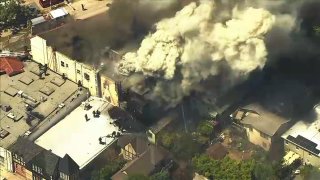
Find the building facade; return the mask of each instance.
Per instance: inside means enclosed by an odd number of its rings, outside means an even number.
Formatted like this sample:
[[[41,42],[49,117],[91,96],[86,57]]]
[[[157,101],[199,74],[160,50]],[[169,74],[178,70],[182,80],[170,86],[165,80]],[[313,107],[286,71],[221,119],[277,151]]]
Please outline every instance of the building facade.
[[[317,167],[320,168],[320,105],[316,105],[314,109],[317,115],[315,120],[312,122],[301,120],[297,122],[288,130],[281,136],[284,140],[284,147],[286,152],[289,153],[290,151],[298,155],[302,161],[306,164],[309,164]]]
[[[57,51],[52,47],[47,45],[47,41],[39,36],[34,36],[36,37],[31,38],[31,49],[33,60],[43,65],[47,64],[50,69],[59,74],[64,76],[70,80],[82,85],[84,87],[88,88],[91,94],[91,95],[100,97],[101,96],[100,92],[98,70],[93,67],[83,63],[76,61]]]
[[[235,123],[241,126],[245,130],[248,140],[252,143],[261,147],[265,150],[268,151],[276,144],[281,141],[281,137],[282,133],[286,131],[289,127],[289,121],[273,113],[268,111],[258,104],[252,104],[239,109],[232,115],[232,117]]]

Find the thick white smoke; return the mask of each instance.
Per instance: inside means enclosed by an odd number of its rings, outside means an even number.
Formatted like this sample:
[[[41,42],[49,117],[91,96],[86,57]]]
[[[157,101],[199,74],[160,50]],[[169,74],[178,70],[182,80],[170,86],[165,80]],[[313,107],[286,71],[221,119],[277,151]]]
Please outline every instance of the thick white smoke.
[[[220,18],[214,16],[215,5],[213,1],[204,1],[199,4],[193,3],[186,6],[173,17],[162,20],[155,25],[155,32],[146,36],[137,52],[132,52],[125,54],[118,67],[120,73],[127,75],[134,73],[140,73],[145,76],[154,78],[155,80],[151,87],[147,85],[150,90],[150,94],[151,98],[168,104],[173,106],[180,102],[182,98],[199,89],[200,83],[206,80],[210,77],[219,77],[219,88],[226,89],[245,79],[249,73],[258,68],[262,68],[266,61],[267,52],[264,42],[264,36],[271,28],[275,20],[274,16],[267,11],[263,9],[246,8],[241,10],[235,7],[232,11],[231,15],[227,21],[223,22],[218,22]]]

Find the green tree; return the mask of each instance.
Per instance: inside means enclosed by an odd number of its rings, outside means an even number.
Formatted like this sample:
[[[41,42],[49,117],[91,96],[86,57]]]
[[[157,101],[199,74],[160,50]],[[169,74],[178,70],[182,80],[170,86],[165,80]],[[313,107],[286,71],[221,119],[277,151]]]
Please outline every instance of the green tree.
[[[156,173],[151,176],[150,180],[169,180],[170,178],[169,172],[167,171],[161,171],[157,173]]]
[[[119,158],[120,159],[116,159],[107,163],[104,167],[97,171],[94,171],[91,176],[91,179],[94,180],[109,180],[112,176],[114,174],[119,170],[120,170],[125,163],[125,161]]]
[[[256,164],[254,170],[254,175],[255,179],[262,180],[271,180],[276,179],[274,170],[271,164],[267,163],[260,163],[260,162]]]
[[[305,165],[301,170],[301,176],[302,176],[304,180],[314,180],[318,179],[316,180],[320,179],[320,170],[310,165]]]
[[[254,171],[255,161],[253,160],[243,161],[239,161],[233,160],[228,157],[223,158],[225,159],[220,160],[216,160],[212,159],[206,155],[199,155],[201,156],[197,156],[192,159],[192,163],[195,171],[211,179],[222,179],[239,180],[237,179],[245,180],[249,180],[253,178],[252,175],[253,169]]]
[[[128,175],[128,176],[127,180],[149,180],[151,179],[146,176],[142,174],[131,174],[133,175]]]
[[[208,121],[204,121],[200,123],[197,128],[197,132],[201,134],[202,135],[206,136],[210,136],[212,134],[213,130],[213,125]]]
[[[37,16],[38,13],[37,10],[27,6],[20,5],[20,3],[16,0],[0,0],[0,29],[5,29],[13,27],[19,27],[21,23],[22,24],[27,25],[27,21]]]
[[[177,138],[177,136],[173,133],[164,132],[161,136],[160,139],[162,140],[160,140],[162,145],[167,148],[170,149],[171,149],[174,143]]]
[[[320,25],[316,26],[314,26],[314,31],[317,36],[320,36]]]
[[[180,159],[190,159],[196,154],[200,152],[200,145],[194,138],[191,134],[185,133],[180,133],[182,134],[178,134],[176,139],[171,149],[170,150],[174,153],[175,157],[176,157]]]

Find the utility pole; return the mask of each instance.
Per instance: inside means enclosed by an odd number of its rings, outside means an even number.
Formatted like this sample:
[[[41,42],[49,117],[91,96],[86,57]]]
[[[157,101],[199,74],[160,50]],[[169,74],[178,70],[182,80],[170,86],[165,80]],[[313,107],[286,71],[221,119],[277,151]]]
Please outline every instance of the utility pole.
[[[184,111],[183,102],[181,105],[182,115],[184,122],[185,131],[187,134],[187,127],[185,117]]]

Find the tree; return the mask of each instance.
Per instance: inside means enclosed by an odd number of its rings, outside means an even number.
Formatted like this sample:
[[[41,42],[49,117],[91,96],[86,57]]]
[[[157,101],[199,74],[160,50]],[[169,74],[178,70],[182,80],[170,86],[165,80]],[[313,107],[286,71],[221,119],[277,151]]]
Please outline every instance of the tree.
[[[161,171],[157,173],[156,173],[151,176],[150,180],[169,180],[170,179],[169,172],[167,171]]]
[[[18,27],[21,25],[19,24],[27,25],[27,22],[31,19],[37,16],[38,12],[37,10],[27,6],[20,5],[18,1],[16,0],[0,0],[0,29],[5,29],[9,28]]]
[[[276,179],[274,170],[271,164],[267,163],[260,163],[260,162],[256,164],[254,170],[254,175],[255,179],[260,180],[271,180]]]
[[[201,156],[197,156],[192,159],[192,163],[195,171],[209,178],[210,179],[228,179],[235,180],[239,179],[244,180],[249,180],[253,178],[252,175],[253,169],[254,171],[255,162],[254,160],[240,161],[233,160],[228,157],[223,158],[225,159],[219,160],[215,160],[206,155],[199,155]]]
[[[204,121],[200,123],[197,128],[197,132],[204,136],[210,136],[212,134],[213,130],[213,125],[208,121]]]
[[[125,163],[125,161],[119,158],[120,159],[116,159],[107,163],[104,167],[97,171],[94,171],[91,176],[91,179],[94,180],[109,180],[112,176],[114,174],[119,170],[120,170]]]
[[[302,176],[304,180],[309,180],[320,179],[320,170],[310,165],[305,165],[301,170],[301,176]]]
[[[142,174],[131,174],[133,175],[128,175],[128,176],[127,180],[150,180],[148,177]]]
[[[173,133],[165,132],[161,134],[160,141],[163,146],[169,149],[171,149],[174,143],[174,142],[177,138],[178,137],[174,134],[176,133]]]

